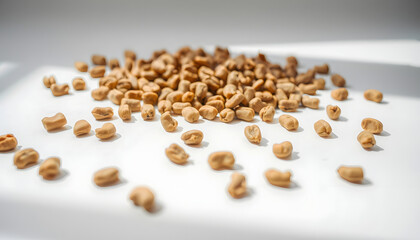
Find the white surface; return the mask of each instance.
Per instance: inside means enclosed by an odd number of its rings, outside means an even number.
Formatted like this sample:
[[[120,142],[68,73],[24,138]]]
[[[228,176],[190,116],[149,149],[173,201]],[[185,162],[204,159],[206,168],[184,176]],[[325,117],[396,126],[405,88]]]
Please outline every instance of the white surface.
[[[176,117],[180,129],[174,133],[166,133],[160,124],[158,111],[155,121],[144,122],[139,113],[133,113],[134,122],[124,123],[116,116],[111,122],[116,125],[118,137],[111,141],[100,142],[94,135],[78,138],[73,135],[73,124],[80,119],[87,119],[94,129],[106,122],[96,122],[90,112],[96,106],[112,106],[116,115],[117,107],[108,101],[96,102],[90,96],[90,90],[96,87],[98,82],[71,69],[51,66],[37,69],[0,94],[0,133],[12,133],[17,136],[19,149],[32,147],[38,151],[42,160],[52,156],[60,156],[66,175],[57,181],[43,181],[37,173],[38,166],[18,171],[13,164],[13,153],[0,153],[0,237],[69,239],[94,238],[108,239],[117,238],[168,238],[193,239],[235,238],[254,239],[258,236],[264,239],[293,238],[336,238],[414,239],[419,237],[420,166],[417,147],[420,99],[401,96],[385,95],[383,104],[365,101],[361,92],[350,91],[349,100],[340,102],[331,99],[329,90],[320,91],[320,110],[302,109],[293,114],[300,122],[299,132],[289,132],[278,124],[278,116],[283,113],[277,110],[273,124],[263,123],[257,115],[253,123],[236,121],[232,124],[203,120],[195,124],[186,123],[182,117]],[[210,153],[222,150],[232,151],[236,157],[237,169],[246,175],[251,195],[243,200],[231,200],[226,190],[232,171],[212,171],[208,165],[207,157]],[[42,84],[42,77],[53,73],[60,83],[70,83],[75,76],[83,76],[87,80],[88,90],[79,92],[72,90],[70,95],[56,98]],[[384,125],[384,134],[376,136],[377,146],[371,151],[364,150],[355,139],[361,130],[360,123],[364,117],[378,118]],[[129,192],[137,185],[149,185],[155,193],[160,211],[151,214],[133,206],[128,199]],[[98,188],[91,182],[94,171],[107,166],[115,166],[120,169],[123,184],[108,188]],[[291,190],[270,186],[264,177],[264,171],[270,168],[292,171],[295,185]],[[340,179],[336,171],[340,165],[354,165],[363,167],[367,181],[361,185],[352,184]],[[170,163],[163,150],[173,142],[180,144],[190,154],[191,164],[180,166]],[[68,130],[48,134],[41,124],[41,118],[63,111],[68,121]],[[187,147],[180,139],[182,132],[197,128],[205,132],[202,147]],[[272,153],[272,144],[290,140],[295,148],[291,160],[278,160]],[[256,124],[261,128],[263,140],[260,146],[249,143],[243,133],[244,126]],[[313,123],[320,119],[326,119],[333,127],[333,137],[328,139],[321,138],[313,131]],[[338,121],[328,120],[324,109],[329,104],[338,104],[342,110],[342,118]],[[327,76],[327,87],[332,89]]]

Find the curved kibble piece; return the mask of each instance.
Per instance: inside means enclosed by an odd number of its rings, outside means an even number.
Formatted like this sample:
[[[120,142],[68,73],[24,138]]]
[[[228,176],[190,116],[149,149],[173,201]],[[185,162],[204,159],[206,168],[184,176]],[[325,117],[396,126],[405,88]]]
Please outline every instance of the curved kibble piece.
[[[230,195],[234,198],[241,198],[245,196],[247,192],[246,180],[245,176],[239,173],[233,173],[231,177],[231,179],[232,179],[230,184],[228,187],[228,191]]]
[[[361,131],[357,137],[357,141],[358,140],[362,147],[366,149],[371,148],[376,144],[376,141],[373,134],[367,131]]]
[[[217,116],[218,112],[218,110],[214,107],[209,105],[205,105],[201,107],[200,106],[199,113],[203,118],[208,120],[212,120]]]
[[[69,88],[68,84],[66,84],[58,85],[54,83],[50,87],[52,94],[57,97],[60,96],[62,96],[68,94],[69,90]]]
[[[80,120],[76,122],[73,129],[74,135],[78,136],[90,133],[91,129],[91,125],[85,120]]]
[[[99,78],[103,77],[106,71],[106,70],[105,66],[97,66],[93,67],[90,71],[90,74],[92,78]]]
[[[341,113],[341,109],[337,106],[328,105],[326,109],[327,114],[329,118],[333,120],[337,120],[339,118]]]
[[[289,131],[297,130],[299,126],[299,123],[297,119],[292,116],[287,114],[284,114],[279,117],[279,121],[280,125]]]
[[[329,123],[324,120],[319,120],[314,124],[314,128],[317,134],[322,137],[327,137],[331,134],[332,130],[331,125],[330,127]]]
[[[149,188],[145,187],[135,187],[137,188],[133,189],[130,195],[130,201],[131,199],[134,205],[143,207],[146,210],[150,212],[153,208],[154,206],[155,198],[153,193]]]
[[[364,96],[366,100],[373,101],[379,103],[382,101],[383,97],[382,91],[381,93],[380,91],[373,89],[369,89],[364,92]]]
[[[245,127],[244,132],[245,135],[249,142],[256,144],[260,144],[262,138],[260,129],[259,128],[257,125],[253,125]]]
[[[74,79],[73,78],[72,84],[74,89],[78,91],[83,90],[85,89],[86,85],[85,81],[82,78],[78,77]]]
[[[170,112],[172,109],[172,105],[170,101],[168,100],[160,100],[158,103],[158,111],[162,114],[166,112]]]
[[[226,101],[225,106],[227,108],[233,108],[237,106],[244,100],[245,96],[241,93],[237,93]]]
[[[363,170],[361,167],[355,167],[341,166],[337,171],[342,178],[350,182],[355,183],[360,183],[362,182],[364,177]]]
[[[178,145],[174,143],[175,144],[171,144],[168,148],[165,149],[165,153],[168,158],[173,162],[180,165],[186,164],[188,161],[189,155],[185,152],[183,148],[182,148]]]
[[[107,96],[110,101],[117,105],[120,105],[122,100],[124,96],[124,93],[117,89],[113,89],[109,91]]]
[[[383,130],[383,124],[378,120],[371,118],[366,118],[362,120],[361,125],[363,129],[374,134],[380,134]]]
[[[215,152],[211,154],[210,155],[208,159],[209,164],[212,169],[217,170],[232,169],[234,165],[235,161],[235,159],[232,153],[230,152]]]
[[[273,144],[273,152],[276,157],[281,158],[285,158],[289,157],[292,153],[293,149],[291,142],[287,141],[286,141],[279,144]]]
[[[55,157],[51,157],[42,162],[39,169],[39,175],[43,177],[43,179],[48,180],[52,180],[56,178],[56,177],[60,175],[60,159]]]
[[[43,125],[46,130],[49,131],[61,128],[62,127],[66,124],[67,124],[67,121],[63,113],[57,113],[57,114],[51,117],[44,117],[42,120]]]
[[[265,176],[269,183],[275,186],[286,188],[288,188],[289,187],[291,182],[290,177],[291,179],[291,173],[287,171],[288,172],[284,172],[284,173],[274,169],[270,169],[265,172]]]
[[[100,128],[95,129],[96,136],[100,139],[108,139],[114,136],[116,132],[116,130],[115,126],[111,123],[106,123]]]
[[[48,88],[52,87],[50,86],[57,83],[56,82],[56,81],[54,76],[45,76],[43,79],[44,86]]]
[[[15,153],[14,158],[14,165],[19,169],[23,169],[38,162],[39,156],[38,152],[31,148],[27,148],[29,149],[24,149],[19,151]]]
[[[94,116],[96,120],[100,120],[111,119],[113,116],[114,115],[113,110],[111,107],[95,107],[91,112],[93,116]]]
[[[261,120],[268,123],[272,122],[273,118],[275,114],[275,108],[273,106],[269,105],[267,106],[262,108],[259,113]]]
[[[219,116],[220,120],[225,123],[228,123],[233,121],[235,117],[235,111],[231,110],[233,109],[226,108],[221,111],[220,110]]]
[[[181,139],[182,140],[183,140],[185,144],[190,145],[197,145],[201,144],[201,143],[203,139],[203,135],[202,131],[198,130],[191,130],[182,134]]]
[[[1,135],[0,138],[0,152],[10,151],[11,150],[15,149],[17,145],[17,141],[16,137],[12,134],[7,134],[5,135]]]
[[[171,117],[170,112],[164,112],[161,116],[160,120],[162,125],[165,130],[165,131],[169,132],[173,132],[177,129],[178,123],[176,119],[172,118],[172,115]]]
[[[93,180],[96,185],[101,187],[110,186],[115,184],[119,182],[119,173],[118,169],[113,167],[108,167],[110,168],[105,168],[98,171],[94,174],[94,176]]]

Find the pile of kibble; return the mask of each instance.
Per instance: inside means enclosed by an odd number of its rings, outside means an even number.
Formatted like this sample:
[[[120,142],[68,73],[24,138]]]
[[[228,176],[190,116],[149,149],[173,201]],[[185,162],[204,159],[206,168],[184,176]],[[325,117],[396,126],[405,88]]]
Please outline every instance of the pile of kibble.
[[[298,62],[294,56],[287,57],[287,64],[283,66],[269,62],[262,53],[253,58],[242,55],[231,57],[228,49],[217,47],[212,55],[200,48],[195,50],[184,46],[172,55],[164,50],[154,52],[150,59],[138,59],[133,51],[124,51],[125,61],[123,67],[117,59],[107,60],[105,56],[93,55],[91,60],[94,66],[89,68],[86,62],[75,62],[75,68],[81,72],[89,72],[92,78],[100,78],[98,88],[92,90],[91,95],[94,101],[110,100],[114,104],[119,105],[118,114],[123,121],[129,121],[134,112],[140,112],[143,119],[147,121],[155,118],[155,105],[160,113],[160,118],[163,129],[168,132],[174,132],[179,124],[171,115],[182,115],[188,123],[197,122],[201,117],[210,121],[218,117],[224,123],[229,123],[236,119],[251,122],[257,113],[263,122],[272,122],[277,107],[284,112],[295,112],[300,106],[318,110],[320,100],[309,95],[316,95],[317,90],[325,89],[325,79],[317,78],[317,74],[329,74],[330,70],[327,64],[319,65],[301,73],[297,72]],[[371,148],[376,144],[374,134],[382,133],[383,127],[381,122],[372,118],[364,118],[361,124],[363,130],[357,138],[363,148]],[[154,194],[148,187],[140,186],[131,191],[130,198],[134,204],[151,211],[154,205]],[[209,165],[213,170],[233,169],[235,158],[231,152],[213,152],[208,158]],[[119,182],[119,171],[115,168],[106,168],[95,172],[93,182],[100,187],[113,185]],[[19,170],[38,163],[39,155],[34,149],[23,149],[14,154],[14,163]],[[48,158],[39,166],[39,173],[45,180],[52,180],[60,175],[60,158]],[[234,198],[241,198],[247,195],[246,177],[239,173],[233,173],[228,192]],[[273,185],[285,188],[289,187],[291,182],[291,173],[270,169],[264,172],[268,182]],[[348,96],[345,78],[338,74],[332,74],[331,80],[336,89],[331,91],[331,98],[343,102]],[[176,164],[187,164],[189,156],[182,147],[174,143],[164,150],[168,159]],[[361,183],[363,179],[363,171],[361,167],[343,166],[338,169],[339,176],[352,183]],[[59,85],[52,75],[43,78],[44,85],[57,97],[68,94],[70,88],[68,84]],[[62,128],[68,122],[62,112],[42,120],[43,126],[48,131]],[[281,159],[288,159],[294,150],[289,140],[278,144],[273,144],[272,150],[275,156]],[[256,125],[245,126],[244,135],[252,144],[260,144],[262,138],[260,128]],[[200,145],[203,138],[201,130],[191,130],[182,134],[181,139],[188,145]],[[117,128],[111,123],[106,123],[100,128],[95,129],[96,136],[100,139],[108,139],[115,136]],[[279,116],[279,124],[290,132],[298,129],[299,123],[295,117],[287,114]],[[17,145],[17,139],[11,134],[0,136],[0,151],[12,151]],[[91,111],[96,120],[111,119],[114,115],[112,107],[96,107]],[[330,124],[323,119],[314,123],[314,130],[321,137],[328,138],[332,131]],[[87,134],[91,131],[91,125],[85,120],[78,120],[73,127],[75,136]],[[383,97],[381,91],[370,89],[365,91],[364,96],[368,101],[381,102]],[[337,106],[327,105],[326,115],[332,120],[340,119],[341,109]],[[84,90],[86,84],[82,78],[78,77],[72,81],[73,90]]]

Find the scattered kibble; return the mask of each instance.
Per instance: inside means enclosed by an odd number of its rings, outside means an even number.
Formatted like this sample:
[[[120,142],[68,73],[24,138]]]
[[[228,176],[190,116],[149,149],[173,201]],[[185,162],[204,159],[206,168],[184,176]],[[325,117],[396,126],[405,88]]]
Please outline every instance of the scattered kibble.
[[[259,112],[260,117],[262,121],[269,123],[272,122],[275,114],[275,108],[273,106],[269,105],[267,106],[262,108]]]
[[[361,125],[363,129],[371,133],[376,134],[380,134],[383,130],[383,125],[379,120],[372,118],[366,118],[362,120]]]
[[[284,159],[285,158],[289,158],[287,157],[291,156],[293,149],[293,147],[291,143],[292,142],[286,141],[279,144],[273,144],[273,149],[272,147],[273,152],[276,157]]]
[[[381,93],[380,91],[373,89],[369,89],[364,92],[364,96],[366,100],[373,101],[379,103],[382,101],[383,97],[382,91]]]
[[[337,120],[340,116],[341,112],[341,110],[338,106],[328,105],[326,109],[327,114],[329,118],[333,120]]]
[[[73,78],[72,84],[74,89],[80,91],[80,90],[84,90],[86,86],[86,84],[84,80],[82,78],[78,77],[74,79]]]
[[[10,151],[11,150],[15,149],[17,145],[17,141],[16,137],[12,134],[7,134],[5,135],[1,135],[0,138],[0,152]]]
[[[116,132],[116,130],[115,126],[111,123],[106,123],[100,128],[95,129],[95,131],[96,137],[97,137],[102,140],[107,139],[108,139],[114,136]]]
[[[88,64],[84,62],[78,61],[77,60],[74,64],[75,67],[78,71],[83,72],[87,72],[88,70]]]
[[[23,169],[35,164],[38,162],[39,156],[38,152],[31,148],[27,148],[29,149],[24,149],[19,151],[15,153],[14,158],[14,165],[19,169]]]
[[[148,188],[146,187],[135,187],[137,188],[133,189],[131,193],[129,198],[133,203],[134,205],[142,207],[149,212],[153,210],[155,199],[153,192]]]
[[[363,148],[368,149],[373,147],[376,143],[375,137],[374,136],[371,132],[367,131],[361,131],[357,137],[357,139]]]
[[[61,128],[65,125],[67,124],[67,120],[64,115],[65,114],[59,113],[57,113],[57,114],[51,117],[44,117],[42,120],[43,125],[46,130],[49,131],[55,130]]]
[[[346,85],[346,81],[341,75],[337,74],[333,74],[331,77],[331,80],[334,85],[338,87],[344,87]]]
[[[185,144],[190,145],[197,145],[201,144],[201,143],[203,139],[203,135],[202,131],[198,130],[191,130],[182,134],[181,139],[182,140],[183,140]]]
[[[234,165],[235,161],[235,159],[232,153],[231,152],[227,152],[223,151],[221,152],[215,152],[209,155],[208,162],[211,168],[215,170],[221,170],[228,169],[232,169]]]
[[[43,79],[43,83],[45,87],[49,88],[52,86],[50,85],[56,84],[56,81],[54,76],[45,76]]]
[[[361,167],[357,167],[341,166],[337,171],[342,178],[350,182],[355,183],[360,183],[363,181],[364,173],[363,175],[363,170]]]
[[[165,153],[168,158],[173,162],[177,164],[182,165],[186,164],[188,161],[189,156],[185,151],[185,150],[178,145],[174,143],[169,146],[169,147],[165,149]]]
[[[332,129],[329,123],[324,120],[319,120],[314,124],[314,128],[317,134],[322,137],[327,137],[331,134],[332,130]]]
[[[269,183],[275,186],[286,188],[289,188],[291,182],[290,177],[291,179],[291,174],[289,171],[283,172],[274,169],[270,169],[265,172],[265,176]]]
[[[56,157],[51,157],[42,162],[39,169],[39,175],[43,177],[43,179],[48,180],[52,180],[56,178],[60,175],[60,159]]]
[[[279,117],[279,121],[280,125],[289,131],[297,130],[299,126],[299,123],[297,119],[292,116],[287,114],[284,114]]]
[[[91,130],[91,125],[85,120],[80,120],[75,123],[73,130],[74,135],[79,136],[87,134],[89,134]]]
[[[131,113],[132,115],[131,107],[127,104],[121,104],[118,110],[118,114],[123,121],[130,121],[131,119]]]
[[[256,125],[252,125],[245,127],[244,132],[244,133],[249,142],[256,144],[260,144],[260,143],[262,139],[261,132],[258,126]]]
[[[106,65],[106,57],[102,55],[94,54],[91,59],[93,64],[96,65]]]
[[[53,96],[57,97],[60,96],[67,95],[69,91],[69,87],[68,84],[57,85],[55,83],[51,85],[50,88],[53,95]]]
[[[141,114],[142,118],[146,121],[151,120],[153,120],[155,116],[155,109],[153,105],[149,104],[144,104],[141,110]]]
[[[348,97],[348,92],[346,88],[337,88],[339,89],[334,89],[336,90],[331,91],[331,97],[336,100],[341,101],[346,100]]]
[[[113,116],[114,115],[113,110],[111,107],[95,107],[91,112],[93,116],[94,116],[96,120],[102,120],[111,119]]]
[[[172,118],[169,111],[162,113],[160,120],[162,125],[165,130],[165,131],[169,132],[173,132],[177,129],[178,123],[176,119]]]
[[[228,187],[228,191],[230,195],[234,198],[241,198],[245,196],[247,192],[247,190],[246,179],[244,175],[239,173],[233,173],[231,177],[231,182]]]
[[[119,178],[119,171],[117,168],[113,167],[109,167],[97,171],[94,175],[93,181],[97,186],[104,187],[114,185],[120,181]]]
[[[198,110],[193,107],[185,107],[182,111],[182,115],[187,122],[193,123],[198,121],[200,114]]]

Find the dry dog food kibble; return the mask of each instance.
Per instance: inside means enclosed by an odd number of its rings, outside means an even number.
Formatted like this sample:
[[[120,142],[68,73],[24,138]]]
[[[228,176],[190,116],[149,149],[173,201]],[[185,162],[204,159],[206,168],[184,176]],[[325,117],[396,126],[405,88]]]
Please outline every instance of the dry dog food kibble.
[[[314,79],[313,82],[314,85],[316,86],[317,90],[321,90],[325,89],[325,83],[326,85],[325,79],[321,78],[317,78],[319,79]]]
[[[17,140],[13,134],[8,134],[4,135],[1,135],[0,138],[0,152],[3,152],[12,150],[16,148],[17,144]]]
[[[131,120],[131,114],[132,114],[130,106],[126,104],[121,104],[118,110],[118,114],[123,121],[127,121]]]
[[[165,112],[171,112],[172,108],[172,103],[168,100],[162,100],[158,102],[158,110],[162,115]]]
[[[374,134],[380,134],[383,130],[383,124],[378,120],[371,118],[366,118],[362,120],[361,125],[363,129]]]
[[[287,114],[284,114],[279,117],[279,121],[280,125],[289,131],[297,130],[299,126],[299,123],[297,119],[292,116]]]
[[[122,100],[124,96],[124,93],[116,89],[113,89],[109,91],[108,95],[108,99],[112,100],[110,101],[117,105],[120,105]]]
[[[212,120],[217,116],[218,112],[218,111],[215,107],[208,105],[203,105],[199,110],[199,114],[205,119]]]
[[[93,54],[91,59],[93,64],[96,65],[106,65],[106,57],[102,55],[95,54],[94,56]]]
[[[364,175],[363,174],[363,169],[360,167],[355,167],[341,166],[337,171],[342,178],[350,182],[355,183],[361,183],[363,180]]]
[[[182,115],[186,121],[190,122],[191,123],[197,122],[199,118],[200,114],[198,110],[193,107],[185,107],[182,111]]]
[[[80,61],[76,61],[74,64],[75,67],[78,71],[83,72],[87,72],[88,70],[88,64],[84,62]]]
[[[113,116],[114,115],[113,110],[111,107],[95,107],[92,111],[91,113],[95,118],[97,120],[111,119]]]
[[[367,131],[361,131],[357,137],[357,139],[363,148],[368,149],[373,147],[376,143],[376,141],[373,134]]]
[[[262,108],[259,113],[261,120],[268,123],[272,122],[273,118],[275,114],[275,108],[273,106],[269,105],[267,106]]]
[[[228,187],[228,191],[230,195],[234,198],[241,198],[245,196],[247,192],[247,189],[246,180],[245,176],[239,173],[233,173],[231,177],[231,179],[232,179],[230,184]]]
[[[56,157],[51,157],[42,162],[39,169],[39,175],[43,177],[43,179],[48,180],[52,180],[56,178],[56,177],[60,175],[60,159]]]
[[[211,168],[215,170],[221,170],[228,169],[232,169],[234,165],[235,161],[235,159],[232,153],[230,152],[215,152],[211,154],[210,153],[208,160],[208,162]]]
[[[233,109],[226,108],[221,111],[220,110],[219,117],[222,122],[228,123],[233,121],[235,117],[235,111],[231,110]]]
[[[98,171],[94,174],[94,176],[93,180],[96,185],[102,187],[110,186],[115,184],[119,182],[119,170],[113,167],[108,167],[110,168],[105,168]]]
[[[91,125],[85,120],[80,120],[76,122],[73,129],[74,135],[78,136],[90,133],[91,129]]]
[[[61,128],[62,127],[66,124],[67,124],[67,121],[63,113],[57,113],[57,114],[51,117],[44,117],[42,120],[43,125],[46,130],[49,131]]]
[[[106,70],[105,66],[95,66],[97,67],[93,67],[90,71],[90,74],[92,78],[99,78],[104,77]]]
[[[180,165],[186,164],[188,161],[189,155],[185,152],[183,148],[182,148],[178,145],[174,143],[169,146],[169,147],[165,149],[165,153],[168,158],[173,162]]]
[[[108,94],[110,90],[109,88],[105,86],[102,86],[96,89],[92,90],[91,95],[94,100],[101,101],[107,98]]]
[[[317,98],[311,98],[308,96],[304,95],[302,98],[302,102],[303,106],[313,109],[317,109],[319,108],[319,104],[320,100]]]
[[[121,105],[125,105],[125,104],[129,106],[132,113],[133,112],[140,112],[141,110],[141,105],[140,100],[136,99],[123,98],[121,101]]]
[[[115,126],[111,123],[106,123],[100,128],[95,129],[96,137],[98,137],[100,139],[108,139],[114,136],[116,132],[116,130]]]
[[[54,76],[45,76],[43,79],[43,83],[45,87],[49,88],[52,86],[50,85],[56,84],[56,81]]]
[[[253,125],[245,127],[244,132],[245,135],[249,142],[256,144],[260,144],[262,138],[260,129],[259,128],[257,125]]]
[[[324,64],[322,65],[318,65],[314,67],[314,71],[317,73],[324,74],[328,74],[329,72],[329,68],[328,64]]]
[[[348,96],[348,92],[346,88],[338,88],[340,89],[336,89],[332,91],[331,92],[331,97],[336,100],[341,101],[346,100]]]
[[[380,91],[373,89],[369,89],[364,92],[364,96],[366,100],[373,101],[379,103],[382,101],[383,97],[382,91],[381,93]]]
[[[329,123],[324,120],[319,120],[314,124],[314,128],[317,134],[322,137],[327,137],[331,134],[332,130],[332,129]]]
[[[153,120],[155,116],[155,109],[153,105],[149,104],[144,104],[141,111],[141,115],[144,120]]]
[[[286,141],[279,144],[273,144],[273,149],[272,149],[275,156],[279,158],[285,158],[289,157],[292,153],[293,149],[291,142],[287,141]]]
[[[237,109],[236,107],[235,113],[236,117],[241,120],[248,121],[252,121],[255,115],[255,111],[251,108],[247,107],[238,107]]]
[[[59,97],[57,96],[62,96],[68,94],[69,90],[69,88],[68,84],[56,85],[58,84],[52,84],[50,87],[51,91],[53,95],[54,96]]]
[[[73,79],[72,84],[74,89],[77,90],[84,90],[86,86],[86,84],[84,80],[82,78],[78,77],[78,78]]]
[[[19,169],[23,169],[38,162],[39,156],[38,152],[31,148],[27,148],[29,149],[24,149],[19,151],[15,153],[14,158],[14,165]]]
[[[331,77],[331,80],[334,85],[338,87],[344,87],[346,83],[346,81],[341,75],[337,74],[333,74]]]
[[[338,106],[328,105],[326,109],[327,114],[329,118],[333,120],[337,120],[340,116],[341,112],[341,110]]]
[[[163,127],[167,132],[172,132],[176,130],[178,125],[177,119],[176,121],[170,114],[170,112],[166,112],[162,114],[160,120]]]
[[[191,103],[188,103],[176,102],[172,104],[172,110],[174,114],[181,115],[184,108],[189,107],[191,107]]]
[[[203,139],[203,133],[199,130],[191,130],[182,134],[181,139],[182,140],[183,140],[185,144],[190,145],[197,145],[201,144],[201,143]]]
[[[296,111],[299,106],[299,105],[298,101],[294,100],[282,100],[279,102],[279,106],[280,110],[284,111],[285,112],[296,112]]]
[[[289,171],[285,172],[282,172],[274,169],[270,169],[265,172],[265,176],[269,183],[275,186],[286,188],[288,188],[289,187],[291,182],[290,177],[291,179],[291,174]]]
[[[137,206],[143,207],[144,209],[148,211],[152,211],[154,206],[154,199],[155,199],[154,195],[150,189],[146,187],[135,187],[137,188],[133,189],[130,195],[130,200],[132,200],[133,204]]]

